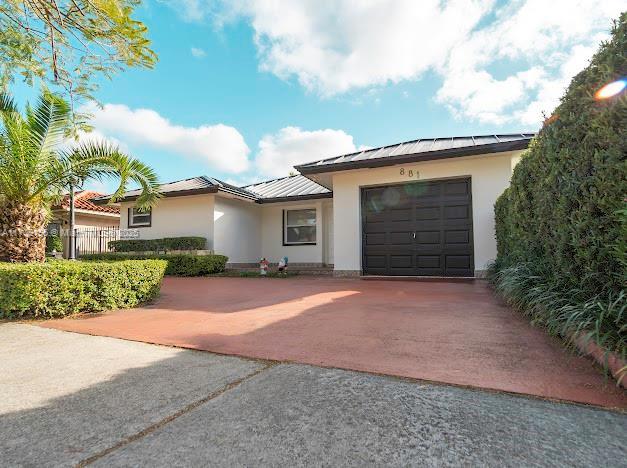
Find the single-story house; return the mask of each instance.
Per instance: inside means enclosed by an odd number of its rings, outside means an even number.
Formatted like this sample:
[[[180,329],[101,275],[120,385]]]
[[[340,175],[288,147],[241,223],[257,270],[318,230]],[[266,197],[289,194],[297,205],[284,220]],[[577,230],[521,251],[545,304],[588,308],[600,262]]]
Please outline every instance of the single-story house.
[[[75,192],[74,198],[75,216],[75,228],[77,232],[76,245],[79,252],[84,250],[99,251],[93,246],[100,244],[101,249],[105,250],[109,239],[105,236],[100,237],[98,231],[102,229],[117,229],[120,225],[120,206],[94,203],[94,199],[101,199],[105,194],[93,191],[84,190]],[[67,258],[69,251],[69,218],[70,198],[68,193],[59,203],[52,207],[52,218],[48,226],[48,232],[60,234],[63,244],[63,255]]]
[[[296,166],[298,175],[237,187],[210,177],[202,176],[164,184],[161,189],[164,196],[150,212],[139,212],[133,205],[140,191],[127,192],[120,202],[121,228],[138,229],[139,237],[147,239],[174,236],[202,236],[208,239],[207,248],[228,256],[231,264],[253,265],[265,256],[271,263],[286,255],[291,264],[318,266],[330,265],[338,275],[453,276],[481,276],[496,255],[493,208],[497,197],[508,187],[513,168],[534,135],[530,133],[513,134],[422,139],[351,153]],[[106,203],[108,197],[101,197],[98,203]]]

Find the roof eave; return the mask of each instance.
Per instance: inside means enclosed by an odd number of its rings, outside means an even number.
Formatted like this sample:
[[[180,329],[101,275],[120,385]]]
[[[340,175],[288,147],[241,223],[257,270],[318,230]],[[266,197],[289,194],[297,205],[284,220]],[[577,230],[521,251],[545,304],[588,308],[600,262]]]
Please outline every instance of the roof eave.
[[[183,190],[163,193],[161,195],[166,198],[172,198],[176,197],[196,195],[217,193],[219,188],[215,186],[211,187],[200,189]],[[134,201],[138,199],[140,195],[135,195],[118,199],[115,203]],[[109,204],[110,197],[108,198],[92,199],[92,203],[99,205]]]
[[[476,146],[465,148],[453,148],[449,149],[387,157],[376,159],[344,162],[340,163],[333,163],[319,166],[313,165],[312,166],[306,165],[294,166],[304,176],[314,174],[350,170],[354,169],[382,167],[413,162],[419,162],[475,155],[495,153],[513,151],[527,148],[531,140],[529,139],[506,142],[502,142]]]
[[[217,191],[217,192],[221,192],[238,197],[244,199],[252,201],[258,201],[259,199],[260,198],[252,194],[243,193],[238,191],[229,189],[225,187],[219,187]]]
[[[284,202],[313,200],[330,198],[334,197],[332,192],[327,192],[323,193],[305,195],[292,196],[269,198],[261,198],[257,200],[257,203],[262,204],[279,203]]]

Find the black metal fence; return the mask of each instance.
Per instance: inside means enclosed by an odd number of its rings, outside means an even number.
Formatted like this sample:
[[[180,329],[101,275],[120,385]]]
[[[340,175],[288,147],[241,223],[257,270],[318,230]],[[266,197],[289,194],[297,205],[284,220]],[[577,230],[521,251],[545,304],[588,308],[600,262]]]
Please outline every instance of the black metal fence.
[[[113,227],[99,227],[79,228],[75,229],[76,243],[76,257],[80,257],[82,255],[98,253],[104,253],[113,251],[109,247],[109,241],[120,239],[120,229],[117,227],[111,226]]]

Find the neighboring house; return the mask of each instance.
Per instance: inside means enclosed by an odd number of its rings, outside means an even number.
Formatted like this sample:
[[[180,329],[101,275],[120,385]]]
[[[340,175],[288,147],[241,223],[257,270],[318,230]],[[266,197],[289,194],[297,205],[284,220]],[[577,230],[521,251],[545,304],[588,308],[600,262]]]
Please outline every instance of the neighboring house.
[[[87,250],[88,245],[90,250],[95,250],[92,245],[100,243],[104,249],[109,239],[102,237],[102,239],[96,239],[98,228],[120,228],[120,211],[119,206],[93,203],[93,199],[103,197],[104,194],[93,191],[77,191],[74,196],[75,216],[75,228],[78,232],[76,243],[78,251]],[[64,256],[67,257],[69,252],[69,210],[70,206],[69,195],[65,195],[59,204],[52,207],[52,219],[48,226],[61,234],[64,248]]]
[[[274,263],[285,254],[291,263],[314,265],[332,265],[337,275],[481,276],[496,255],[493,206],[498,196],[508,187],[512,171],[534,134],[516,134],[424,139],[352,153],[297,166],[299,175],[238,187],[204,176],[165,184],[161,187],[164,197],[149,213],[138,212],[133,206],[139,191],[127,192],[121,201],[121,228],[137,228],[140,238],[196,235],[208,238],[207,248],[229,256],[230,264],[256,264],[262,256]],[[97,203],[106,203],[108,197],[101,197]]]

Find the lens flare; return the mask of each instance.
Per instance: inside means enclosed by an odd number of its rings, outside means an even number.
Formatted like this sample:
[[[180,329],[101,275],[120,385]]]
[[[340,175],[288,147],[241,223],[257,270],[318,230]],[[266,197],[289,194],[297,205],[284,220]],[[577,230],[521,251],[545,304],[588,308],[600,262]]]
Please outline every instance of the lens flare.
[[[599,100],[609,98],[614,96],[618,94],[624,90],[627,85],[627,77],[607,84],[598,90],[595,94],[595,98]]]

